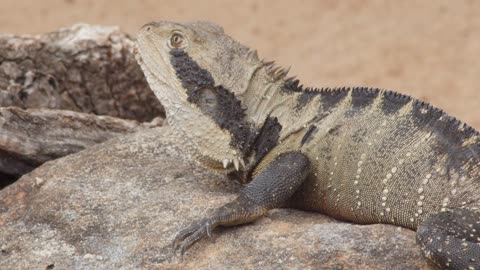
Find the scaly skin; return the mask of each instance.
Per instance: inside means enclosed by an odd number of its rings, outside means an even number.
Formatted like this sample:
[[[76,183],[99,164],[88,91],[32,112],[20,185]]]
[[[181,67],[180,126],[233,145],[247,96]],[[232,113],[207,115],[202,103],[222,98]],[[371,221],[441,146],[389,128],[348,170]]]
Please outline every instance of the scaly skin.
[[[260,217],[271,209],[285,206],[322,212],[337,218],[357,223],[389,223],[417,230],[417,240],[427,258],[440,267],[446,269],[480,269],[480,163],[480,137],[477,131],[440,110],[413,98],[389,91],[363,88],[317,89],[303,88],[295,78],[286,78],[287,72],[271,63],[259,60],[257,53],[240,44],[225,34],[219,26],[206,22],[187,23],[157,22],[144,25],[138,36],[138,60],[152,89],[165,107],[169,122],[176,131],[184,135],[184,142],[200,164],[211,170],[236,177],[247,184],[236,200],[218,209],[214,213],[180,232],[173,243],[183,253],[187,247],[210,233],[217,226],[228,226],[250,222]]]

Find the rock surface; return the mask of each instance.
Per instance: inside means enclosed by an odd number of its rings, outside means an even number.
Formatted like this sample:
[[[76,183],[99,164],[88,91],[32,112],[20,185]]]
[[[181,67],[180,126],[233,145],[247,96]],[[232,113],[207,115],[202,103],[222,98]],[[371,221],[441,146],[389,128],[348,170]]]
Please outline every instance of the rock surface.
[[[24,36],[0,35],[0,173],[0,189],[46,161],[76,152],[95,143],[101,142],[118,134],[132,132],[143,122],[164,117],[163,108],[148,86],[141,71],[134,58],[134,43],[132,38],[114,27],[91,26],[84,24],[79,24],[47,34],[36,36]],[[122,119],[136,120],[137,122]]]
[[[32,170],[46,161],[77,152],[87,147],[107,140],[121,134],[130,133],[147,127],[151,124],[107,116],[103,116],[63,110],[41,109],[32,109],[24,110],[17,107],[0,107],[0,172],[14,176],[20,176]]]
[[[415,232],[388,225],[373,225],[363,226],[338,222],[321,214],[285,209],[271,211],[269,215],[250,225],[218,229],[213,236],[213,241],[202,240],[187,251],[183,261],[173,254],[170,245],[176,232],[203,216],[211,208],[220,206],[234,198],[239,186],[221,177],[207,173],[186,158],[170,128],[164,127],[145,130],[110,140],[69,156],[46,163],[0,192],[0,264],[3,269],[430,269],[415,242]]]
[[[82,24],[78,24],[71,27],[47,34],[36,36],[26,36],[0,35],[0,107],[13,106],[24,108],[44,108],[68,110],[145,121],[149,121],[156,117],[164,114],[163,108],[150,90],[138,65],[133,55],[134,43],[131,37],[121,32],[115,27],[93,26]]]

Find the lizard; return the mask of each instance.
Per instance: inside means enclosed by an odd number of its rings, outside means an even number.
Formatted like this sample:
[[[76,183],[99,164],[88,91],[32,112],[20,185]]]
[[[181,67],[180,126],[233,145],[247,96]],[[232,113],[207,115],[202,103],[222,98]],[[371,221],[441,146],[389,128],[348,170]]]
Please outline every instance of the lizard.
[[[182,143],[194,159],[208,170],[229,176],[245,184],[236,199],[216,209],[209,215],[180,231],[173,241],[174,249],[184,254],[187,248],[204,237],[211,236],[215,227],[239,225],[255,221],[274,208],[287,207],[323,213],[340,220],[361,224],[392,224],[416,231],[416,240],[424,256],[432,263],[443,269],[480,269],[480,133],[470,126],[427,103],[410,96],[388,90],[365,87],[316,88],[305,87],[294,77],[287,76],[289,70],[259,58],[257,51],[249,48],[226,34],[222,27],[210,22],[200,21],[185,23],[158,21],[145,24],[139,31],[136,42],[136,58],[152,90],[164,106],[169,124],[183,139]]]

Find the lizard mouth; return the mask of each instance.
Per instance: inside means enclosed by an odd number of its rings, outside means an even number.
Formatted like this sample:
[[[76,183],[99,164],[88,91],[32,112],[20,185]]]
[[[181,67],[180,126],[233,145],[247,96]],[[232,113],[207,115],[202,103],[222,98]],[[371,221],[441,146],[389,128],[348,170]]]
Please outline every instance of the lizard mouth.
[[[229,173],[235,171],[239,171],[243,169],[245,169],[246,165],[242,159],[224,160],[223,161],[208,157],[204,156],[201,157],[196,160],[199,160],[201,164],[212,170],[217,171],[223,173]]]

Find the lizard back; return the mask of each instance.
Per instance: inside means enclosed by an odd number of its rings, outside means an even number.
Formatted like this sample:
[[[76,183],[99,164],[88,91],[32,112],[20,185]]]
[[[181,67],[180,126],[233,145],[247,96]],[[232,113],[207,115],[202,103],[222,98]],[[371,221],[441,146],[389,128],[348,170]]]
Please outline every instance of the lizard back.
[[[479,205],[480,193],[474,191],[480,187],[479,171],[480,143],[479,133],[473,128],[426,103],[404,95],[389,91],[366,88],[342,88],[334,89],[306,90],[302,89],[288,93],[302,105],[295,114],[302,115],[313,108],[317,109],[316,117],[293,132],[283,135],[284,139],[267,155],[256,170],[260,170],[280,153],[297,148],[309,156],[312,161],[314,169],[308,179],[292,199],[292,206],[303,209],[321,211],[337,218],[362,223],[390,223],[414,229],[429,215],[446,209],[462,207],[476,209]]]

